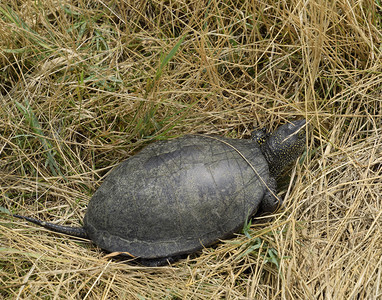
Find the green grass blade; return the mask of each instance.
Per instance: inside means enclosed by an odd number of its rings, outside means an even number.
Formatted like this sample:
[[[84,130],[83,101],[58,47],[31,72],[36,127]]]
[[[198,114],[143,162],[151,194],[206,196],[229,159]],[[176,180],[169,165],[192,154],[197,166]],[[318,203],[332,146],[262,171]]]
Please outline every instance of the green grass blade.
[[[45,136],[40,124],[37,118],[33,112],[27,100],[25,100],[27,106],[25,106],[20,103],[16,101],[16,106],[23,114],[26,119],[29,123],[30,126],[34,132],[38,137],[45,151],[47,158],[47,162],[51,171],[55,175],[53,176],[58,176],[58,174],[64,178],[65,178],[61,172],[54,158],[53,152],[53,148],[52,146]]]
[[[154,81],[160,80],[159,79],[162,74],[163,70],[165,67],[173,57],[174,57],[180,46],[183,42],[186,37],[186,35],[180,38],[180,39],[171,50],[164,58],[161,63],[157,71]]]

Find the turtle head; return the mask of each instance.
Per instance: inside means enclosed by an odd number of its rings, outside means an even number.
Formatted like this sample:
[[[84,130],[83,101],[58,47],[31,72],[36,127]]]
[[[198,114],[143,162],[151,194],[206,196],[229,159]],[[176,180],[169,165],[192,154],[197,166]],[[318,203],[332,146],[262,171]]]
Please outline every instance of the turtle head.
[[[275,177],[280,174],[287,166],[298,158],[302,153],[304,149],[306,141],[305,131],[306,125],[306,119],[298,120],[281,126],[272,134],[268,136],[260,146],[262,151],[268,162],[271,176]]]

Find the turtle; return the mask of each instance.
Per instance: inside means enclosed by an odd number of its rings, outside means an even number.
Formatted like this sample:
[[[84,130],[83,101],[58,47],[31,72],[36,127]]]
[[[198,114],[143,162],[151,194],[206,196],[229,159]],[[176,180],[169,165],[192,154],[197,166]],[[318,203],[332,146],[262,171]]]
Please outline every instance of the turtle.
[[[275,212],[283,202],[276,194],[276,179],[288,165],[297,159],[303,152],[306,140],[306,119],[301,119],[282,125],[272,134],[263,129],[254,131],[251,139],[235,139],[211,135],[191,134],[172,139],[159,141],[150,144],[120,164],[108,174],[89,202],[82,227],[63,226],[16,214],[13,215],[54,231],[77,237],[89,239],[107,252],[118,252],[133,257],[144,265],[155,266],[171,263],[186,255],[196,252],[217,242],[231,237],[242,228],[249,218],[262,214]]]

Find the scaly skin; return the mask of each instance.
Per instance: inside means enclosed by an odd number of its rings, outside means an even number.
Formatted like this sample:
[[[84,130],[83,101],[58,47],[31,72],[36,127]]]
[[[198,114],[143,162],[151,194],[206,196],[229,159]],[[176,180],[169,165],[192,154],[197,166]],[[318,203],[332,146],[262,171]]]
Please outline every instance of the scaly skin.
[[[266,141],[260,145],[260,147],[269,164],[270,173],[272,177],[276,177],[280,175],[286,167],[300,156],[305,146],[305,132],[306,120],[298,120],[282,126],[275,131]]]
[[[68,235],[86,239],[88,239],[88,236],[86,231],[81,227],[62,226],[48,222],[42,221],[34,218],[23,216],[18,215],[16,214],[11,215],[17,218],[23,219],[32,223],[36,224],[45,228],[56,232],[63,233]]]

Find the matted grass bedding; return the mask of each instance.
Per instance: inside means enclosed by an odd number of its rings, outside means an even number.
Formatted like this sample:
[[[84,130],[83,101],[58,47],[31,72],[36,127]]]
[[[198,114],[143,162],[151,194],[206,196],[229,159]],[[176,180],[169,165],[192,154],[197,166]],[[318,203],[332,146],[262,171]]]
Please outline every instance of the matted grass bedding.
[[[378,1],[173,1],[10,1],[0,2],[0,208],[0,298],[7,299],[377,299],[382,297],[382,108],[381,6]],[[254,128],[268,127],[271,131],[282,123],[305,117],[309,123],[306,151],[279,183],[279,194],[285,198],[284,208],[269,218],[248,224],[235,238],[217,244],[170,266],[150,268],[130,263],[108,255],[93,244],[50,232],[9,216],[8,211],[76,227],[81,224],[90,197],[113,167],[151,142],[191,133],[205,133],[247,139]]]

